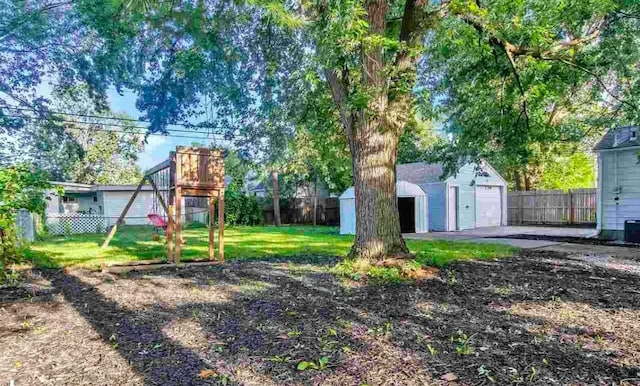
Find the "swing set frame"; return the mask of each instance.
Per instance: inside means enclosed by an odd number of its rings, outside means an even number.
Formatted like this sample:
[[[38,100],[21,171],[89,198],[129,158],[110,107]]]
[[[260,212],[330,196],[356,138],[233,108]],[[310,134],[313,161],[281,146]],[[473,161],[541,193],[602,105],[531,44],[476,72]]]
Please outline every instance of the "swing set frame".
[[[102,245],[105,249],[111,241],[143,186],[148,182],[152,187],[159,202],[167,217],[167,260],[172,264],[180,263],[183,240],[182,232],[183,202],[183,197],[209,197],[209,219],[208,223],[209,237],[209,262],[215,262],[215,237],[214,230],[215,204],[218,203],[218,263],[224,262],[224,156],[222,150],[205,148],[177,146],[175,153],[171,151],[168,159],[146,171],[142,179]],[[162,189],[168,198],[168,203],[163,196]],[[163,185],[159,187],[157,181],[163,181]]]

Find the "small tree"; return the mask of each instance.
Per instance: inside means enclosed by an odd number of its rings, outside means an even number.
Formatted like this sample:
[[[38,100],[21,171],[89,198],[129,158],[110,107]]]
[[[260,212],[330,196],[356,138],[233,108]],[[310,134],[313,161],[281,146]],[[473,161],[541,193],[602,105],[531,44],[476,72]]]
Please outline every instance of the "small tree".
[[[45,190],[51,187],[48,182],[46,173],[40,170],[32,168],[26,164],[20,164],[15,166],[0,168],[0,276],[1,281],[7,266],[19,261],[21,257],[18,249],[15,225],[16,214],[19,209],[23,208],[36,213],[44,214],[45,204]]]

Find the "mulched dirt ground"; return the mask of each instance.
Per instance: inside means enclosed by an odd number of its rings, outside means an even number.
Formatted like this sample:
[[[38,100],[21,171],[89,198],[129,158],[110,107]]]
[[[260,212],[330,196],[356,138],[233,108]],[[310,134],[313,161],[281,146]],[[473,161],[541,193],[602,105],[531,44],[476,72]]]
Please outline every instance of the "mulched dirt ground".
[[[285,385],[308,384],[337,385],[440,385],[525,384],[548,385],[640,385],[640,276],[591,266],[554,253],[528,251],[515,258],[496,261],[454,263],[438,277],[416,285],[374,286],[340,280],[326,271],[334,261],[229,263],[223,267],[198,267],[116,275],[85,271],[33,272],[23,287],[0,289],[0,370],[4,382],[13,378],[16,385],[54,384],[59,385],[177,385],[202,384]],[[296,368],[303,361],[314,363],[302,372]]]

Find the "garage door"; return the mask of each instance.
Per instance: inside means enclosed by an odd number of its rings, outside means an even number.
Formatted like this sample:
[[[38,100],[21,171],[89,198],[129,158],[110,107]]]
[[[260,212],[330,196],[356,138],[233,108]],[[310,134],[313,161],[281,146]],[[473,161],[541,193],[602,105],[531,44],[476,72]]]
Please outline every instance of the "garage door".
[[[499,186],[488,186],[478,185],[476,188],[476,227],[501,226],[501,212],[502,210],[500,188]]]

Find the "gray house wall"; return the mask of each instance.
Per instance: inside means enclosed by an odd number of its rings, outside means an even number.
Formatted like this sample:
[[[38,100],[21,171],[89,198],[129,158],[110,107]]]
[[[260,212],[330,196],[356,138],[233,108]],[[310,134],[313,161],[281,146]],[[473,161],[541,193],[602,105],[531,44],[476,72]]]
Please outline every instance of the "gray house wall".
[[[599,153],[599,206],[598,227],[601,231],[601,237],[609,239],[624,239],[624,220],[640,220],[640,166],[638,162],[638,152],[640,148],[619,148],[621,149],[603,150]]]

